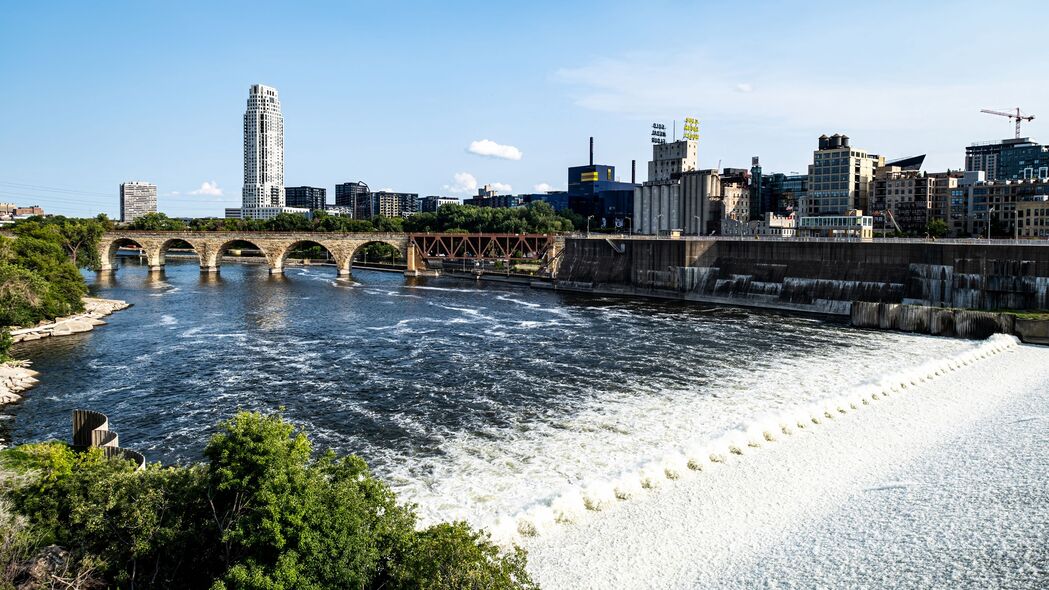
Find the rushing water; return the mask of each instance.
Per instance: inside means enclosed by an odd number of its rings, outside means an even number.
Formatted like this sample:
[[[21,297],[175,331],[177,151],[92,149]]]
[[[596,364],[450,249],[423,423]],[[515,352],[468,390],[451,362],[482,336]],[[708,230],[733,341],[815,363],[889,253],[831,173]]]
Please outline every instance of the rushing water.
[[[20,345],[15,354],[31,359],[43,382],[20,403],[4,408],[7,439],[16,443],[69,436],[70,410],[80,407],[106,412],[123,445],[143,452],[150,460],[189,461],[198,458],[215,424],[242,409],[284,410],[286,417],[309,432],[316,445],[361,455],[407,499],[418,503],[423,520],[461,518],[487,526],[565,494],[614,479],[693,440],[711,437],[758,417],[793,408],[930,356],[947,355],[968,345],[960,341],[856,330],[822,320],[671,304],[574,297],[548,291],[445,279],[410,279],[391,273],[356,271],[353,281],[339,281],[331,268],[288,268],[284,277],[271,277],[264,266],[227,264],[218,276],[201,275],[195,263],[170,261],[164,275],[153,275],[129,260],[115,275],[87,275],[95,295],[132,302],[135,306],[109,317],[109,325],[84,334]]]

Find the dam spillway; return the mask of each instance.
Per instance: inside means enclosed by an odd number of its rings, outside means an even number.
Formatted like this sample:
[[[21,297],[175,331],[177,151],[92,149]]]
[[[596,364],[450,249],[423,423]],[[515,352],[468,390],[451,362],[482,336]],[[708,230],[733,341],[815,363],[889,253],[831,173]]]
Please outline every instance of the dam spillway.
[[[559,269],[557,289],[643,295],[839,315],[848,315],[853,301],[920,305],[968,309],[1043,310],[1049,308],[1049,246],[1028,242],[980,242],[800,240],[779,240],[688,238],[676,239],[656,238],[606,239],[567,238]]]

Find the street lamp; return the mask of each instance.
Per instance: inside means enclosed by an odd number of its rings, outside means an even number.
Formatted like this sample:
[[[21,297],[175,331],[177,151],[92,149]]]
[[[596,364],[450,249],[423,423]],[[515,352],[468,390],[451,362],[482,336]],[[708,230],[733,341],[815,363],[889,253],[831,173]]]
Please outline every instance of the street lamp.
[[[987,227],[988,235],[988,240],[992,239],[991,238],[991,215],[995,210],[996,209],[992,206],[991,206],[988,211],[988,216],[987,220],[988,228]]]
[[[631,225],[632,219],[631,217],[628,217],[624,218],[626,225],[627,223],[628,236],[632,235],[632,227]]]
[[[590,235],[590,223],[591,219],[595,216],[589,215],[587,218],[587,237],[591,236]]]
[[[693,216],[696,221],[697,225],[696,226],[696,235],[701,237],[702,233],[701,222],[701,218],[699,215],[695,215]]]
[[[657,232],[657,236],[661,235],[661,225],[662,227],[661,218],[662,220],[664,214],[661,213],[657,214],[657,228],[656,226]]]

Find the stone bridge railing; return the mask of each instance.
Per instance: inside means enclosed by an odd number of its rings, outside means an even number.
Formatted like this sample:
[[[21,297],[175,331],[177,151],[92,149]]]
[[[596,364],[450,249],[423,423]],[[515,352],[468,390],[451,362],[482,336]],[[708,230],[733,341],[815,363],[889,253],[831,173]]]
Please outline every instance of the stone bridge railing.
[[[282,273],[287,256],[298,246],[318,244],[330,253],[337,267],[339,276],[349,276],[353,257],[359,248],[370,243],[384,243],[394,247],[406,258],[409,274],[423,266],[407,233],[266,232],[178,231],[149,231],[119,230],[105,233],[98,245],[102,271],[115,269],[117,252],[121,247],[136,246],[141,247],[151,270],[159,270],[164,267],[166,254],[169,249],[184,242],[198,254],[201,271],[210,272],[217,271],[224,255],[234,244],[247,243],[262,252],[272,273]]]

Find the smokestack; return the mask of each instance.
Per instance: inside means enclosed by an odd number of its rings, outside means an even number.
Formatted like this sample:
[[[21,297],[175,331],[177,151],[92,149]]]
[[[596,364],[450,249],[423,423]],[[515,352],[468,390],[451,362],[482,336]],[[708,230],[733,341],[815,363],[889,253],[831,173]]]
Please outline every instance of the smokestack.
[[[636,160],[632,160],[631,163],[631,182],[632,184],[636,184]]]
[[[592,135],[589,139],[590,143],[589,156],[589,164],[592,166],[594,163],[594,139]]]

